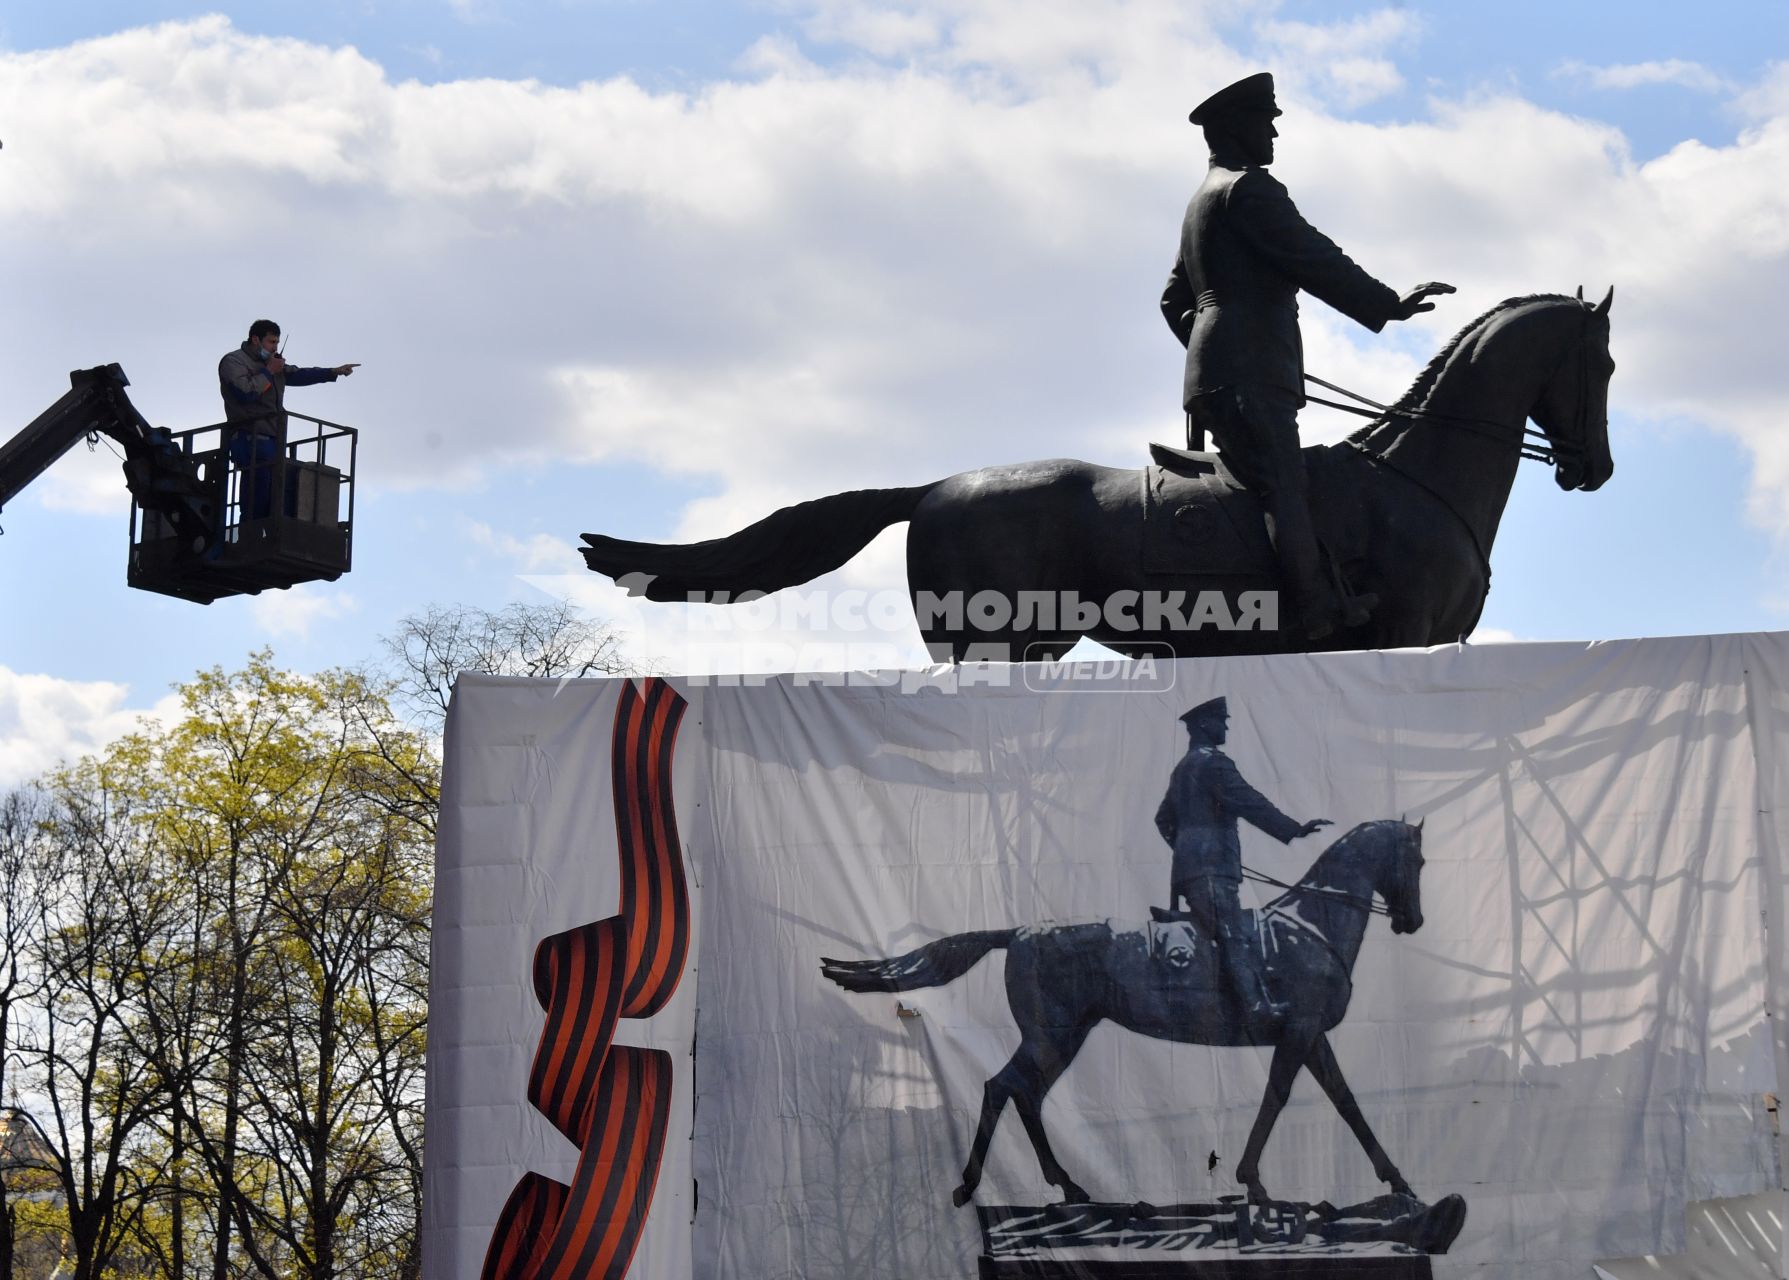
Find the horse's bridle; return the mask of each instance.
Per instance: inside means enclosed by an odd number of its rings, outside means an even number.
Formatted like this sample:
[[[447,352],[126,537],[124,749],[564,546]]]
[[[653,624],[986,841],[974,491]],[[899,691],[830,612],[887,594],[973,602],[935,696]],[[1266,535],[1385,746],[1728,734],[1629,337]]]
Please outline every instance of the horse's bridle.
[[[1575,441],[1555,442],[1546,432],[1530,426],[1525,416],[1518,430],[1518,457],[1557,467],[1561,456],[1581,462],[1588,434],[1589,322],[1594,309],[1581,301],[1581,332],[1575,345],[1579,358]],[[1424,408],[1407,408],[1382,405],[1358,393],[1306,372],[1303,379],[1371,407],[1367,409],[1307,394],[1307,401],[1363,417],[1385,416],[1450,425],[1499,442],[1507,442],[1509,426],[1489,420],[1441,413]],[[1376,464],[1399,475],[1434,498],[1461,525],[1477,555],[1487,586],[1492,574],[1489,557],[1476,530],[1442,493],[1382,454],[1350,439],[1341,442]],[[1550,386],[1574,348],[1564,350],[1545,383]]]
[[[1322,886],[1288,884],[1244,865],[1241,872],[1245,878],[1276,887],[1286,891],[1266,904],[1263,910],[1270,910],[1279,903],[1299,894],[1328,897],[1365,910],[1370,914],[1391,915],[1389,907],[1380,905],[1372,894],[1363,896]]]
[[[1589,350],[1589,322],[1594,309],[1581,301],[1581,329],[1578,341],[1562,353],[1546,381],[1549,386],[1575,348],[1579,356],[1575,440],[1555,442],[1546,431],[1530,426],[1525,417],[1519,428],[1518,450],[1521,458],[1557,467],[1559,458],[1585,453],[1588,424]],[[1307,401],[1363,417],[1387,416],[1454,426],[1499,442],[1507,440],[1509,426],[1486,419],[1443,413],[1425,408],[1383,405],[1349,389],[1306,372],[1304,380],[1358,402],[1354,406],[1307,394]],[[1385,461],[1384,457],[1347,440],[1351,446],[1375,460]]]

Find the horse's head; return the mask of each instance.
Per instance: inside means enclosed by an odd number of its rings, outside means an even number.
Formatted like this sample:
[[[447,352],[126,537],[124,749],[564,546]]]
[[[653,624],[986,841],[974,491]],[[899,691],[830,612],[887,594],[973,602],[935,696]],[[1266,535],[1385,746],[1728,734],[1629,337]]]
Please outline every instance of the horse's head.
[[[1422,852],[1422,822],[1413,825],[1399,820],[1385,824],[1389,838],[1374,887],[1387,906],[1393,932],[1399,934],[1411,933],[1421,928],[1423,921],[1421,905],[1420,878],[1424,860]]]
[[[1614,288],[1595,306],[1583,301],[1581,289],[1576,299],[1561,299],[1546,311],[1549,346],[1559,351],[1556,365],[1528,414],[1545,434],[1555,453],[1555,482],[1564,490],[1594,491],[1611,477],[1613,470],[1607,427],[1608,387],[1615,365],[1609,351],[1609,317]]]

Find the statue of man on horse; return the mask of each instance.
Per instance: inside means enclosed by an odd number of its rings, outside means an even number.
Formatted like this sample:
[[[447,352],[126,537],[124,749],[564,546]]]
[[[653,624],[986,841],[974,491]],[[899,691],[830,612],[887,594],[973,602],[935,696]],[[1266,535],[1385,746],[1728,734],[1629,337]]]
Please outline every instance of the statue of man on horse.
[[[1561,490],[1593,492],[1614,472],[1607,431],[1611,289],[1598,304],[1568,294],[1538,293],[1504,299],[1459,330],[1400,397],[1383,405],[1348,391],[1367,423],[1340,445],[1299,450],[1296,413],[1306,401],[1296,298],[1302,288],[1372,329],[1429,310],[1450,285],[1427,283],[1399,297],[1303,220],[1283,186],[1267,173],[1276,134],[1272,77],[1261,73],[1218,92],[1191,113],[1211,143],[1211,168],[1187,210],[1176,264],[1162,300],[1163,315],[1187,349],[1182,395],[1193,453],[1155,447],[1155,464],[1136,471],[1065,458],[989,466],[913,486],[854,489],[787,506],[730,535],[687,544],[657,544],[587,532],[583,554],[590,568],[653,600],[730,603],[793,586],[840,568],[890,525],[908,521],[905,574],[921,638],[936,660],[1047,661],[1089,638],[1133,657],[1160,658],[1423,646],[1457,642],[1477,626],[1490,585],[1490,556],[1521,459],[1548,464]],[[1218,458],[1202,453],[1206,431],[1215,437]]]
[[[1283,185],[1267,173],[1277,132],[1273,77],[1263,71],[1223,88],[1195,107],[1188,119],[1202,128],[1210,150],[1209,168],[1184,215],[1178,255],[1160,303],[1166,321],[1186,350],[1183,395],[1190,449],[1203,450],[1208,432],[1230,473],[1260,500],[1295,623],[1312,642],[1329,636],[1339,624],[1359,628],[1379,601],[1375,594],[1351,592],[1332,563],[1326,574],[1313,525],[1296,417],[1306,398],[1296,295],[1302,289],[1377,333],[1387,323],[1434,309],[1429,296],[1455,292],[1450,284],[1426,283],[1401,296],[1354,263],[1339,247],[1303,219]]]

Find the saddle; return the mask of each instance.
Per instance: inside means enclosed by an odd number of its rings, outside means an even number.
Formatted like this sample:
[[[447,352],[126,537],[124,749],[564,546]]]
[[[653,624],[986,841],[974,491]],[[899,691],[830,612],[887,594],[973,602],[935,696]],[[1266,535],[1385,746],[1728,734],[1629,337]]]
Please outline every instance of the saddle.
[[[1152,918],[1148,925],[1148,951],[1151,963],[1177,973],[1191,968],[1201,946],[1216,947],[1216,941],[1200,932],[1185,913],[1168,911],[1151,906]]]
[[[1235,478],[1216,453],[1191,451],[1152,442],[1150,448],[1154,464],[1143,469],[1145,494],[1141,566],[1145,574],[1166,577],[1233,577],[1275,582],[1278,572],[1260,501]],[[1354,486],[1347,472],[1359,462],[1353,450],[1314,446],[1303,449],[1315,528],[1320,548],[1338,585],[1348,580],[1350,563],[1363,555],[1366,541],[1364,519],[1350,499]]]
[[[1220,942],[1197,927],[1190,912],[1150,905],[1150,921],[1147,925],[1148,949],[1150,961],[1177,973],[1191,967],[1200,947],[1218,950]],[[1245,918],[1256,918],[1249,945],[1260,949],[1263,945],[1257,912],[1245,910]]]

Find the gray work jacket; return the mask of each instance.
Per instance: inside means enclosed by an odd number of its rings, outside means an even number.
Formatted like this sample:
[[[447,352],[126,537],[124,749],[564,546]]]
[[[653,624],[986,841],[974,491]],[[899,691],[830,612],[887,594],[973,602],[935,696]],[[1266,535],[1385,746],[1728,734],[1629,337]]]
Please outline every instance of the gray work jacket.
[[[277,376],[269,372],[264,363],[245,341],[239,348],[228,353],[220,360],[218,373],[226,420],[232,423],[242,423],[251,434],[284,437],[283,391],[285,387],[336,381],[338,375],[332,369],[288,366]]]

